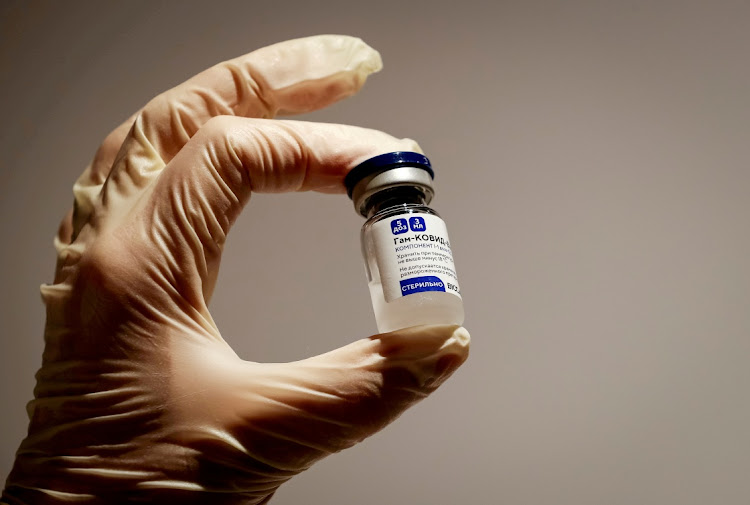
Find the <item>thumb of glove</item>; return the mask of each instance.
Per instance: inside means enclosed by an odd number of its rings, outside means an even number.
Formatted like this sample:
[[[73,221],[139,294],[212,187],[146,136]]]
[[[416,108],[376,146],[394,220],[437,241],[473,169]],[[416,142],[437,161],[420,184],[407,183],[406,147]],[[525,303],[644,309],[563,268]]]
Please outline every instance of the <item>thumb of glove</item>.
[[[202,455],[199,486],[204,490],[231,483],[232,489],[261,502],[269,498],[282,483],[323,457],[349,447],[374,434],[396,419],[408,408],[426,397],[443,383],[468,357],[470,336],[464,328],[453,326],[422,326],[370,337],[322,355],[296,362],[280,364],[265,364],[235,360],[228,366],[226,360],[201,353],[202,368],[191,364],[185,375],[175,378],[187,392],[192,391],[189,401],[183,402],[179,414],[181,442]]]

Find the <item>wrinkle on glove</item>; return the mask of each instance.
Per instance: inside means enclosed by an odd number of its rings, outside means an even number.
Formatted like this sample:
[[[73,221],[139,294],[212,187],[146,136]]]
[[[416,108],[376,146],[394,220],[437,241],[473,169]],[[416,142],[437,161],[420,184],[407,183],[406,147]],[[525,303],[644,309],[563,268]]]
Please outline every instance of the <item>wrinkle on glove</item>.
[[[157,97],[107,137],[92,163],[74,185],[75,211],[72,233],[75,237],[91,214],[100,194],[102,185],[116,160],[118,166],[132,165],[135,169],[128,172],[141,175],[138,182],[144,184],[173,157],[209,118],[225,115],[262,118],[272,118],[279,114],[300,114],[320,109],[356,93],[364,84],[368,75],[381,69],[382,63],[379,53],[357,38],[332,35],[325,35],[282,42],[216,65]],[[127,182],[117,180],[114,184],[123,192],[128,192]],[[122,149],[122,157],[114,159]]]
[[[359,39],[341,36],[323,36],[284,42],[217,65],[156,98],[108,136],[74,187],[74,208],[63,220],[55,242],[59,255],[54,283],[41,288],[47,311],[44,354],[33,399],[28,405],[29,433],[20,447],[0,503],[5,504],[72,504],[167,503],[266,504],[281,484],[325,456],[343,450],[377,432],[441,385],[468,357],[469,337],[465,329],[454,326],[417,327],[363,339],[326,354],[291,363],[257,363],[240,359],[222,337],[208,310],[227,234],[253,192],[316,191],[342,193],[345,173],[367,157],[395,150],[420,150],[414,141],[359,127],[271,119],[275,114],[304,112],[325,106],[358,91],[369,73],[380,69],[380,56]]]

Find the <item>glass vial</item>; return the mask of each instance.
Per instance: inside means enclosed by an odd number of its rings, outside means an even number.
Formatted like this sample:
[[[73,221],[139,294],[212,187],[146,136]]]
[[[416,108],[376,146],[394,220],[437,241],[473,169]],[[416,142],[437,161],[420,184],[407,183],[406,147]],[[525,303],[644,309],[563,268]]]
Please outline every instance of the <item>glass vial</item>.
[[[434,175],[430,162],[425,156],[414,152],[393,152],[371,158],[352,169],[345,179],[345,185],[357,212],[367,219],[361,230],[362,251],[378,330],[383,333],[412,326],[428,324],[463,324],[464,309],[445,223],[435,211],[428,206],[434,194],[432,183]]]

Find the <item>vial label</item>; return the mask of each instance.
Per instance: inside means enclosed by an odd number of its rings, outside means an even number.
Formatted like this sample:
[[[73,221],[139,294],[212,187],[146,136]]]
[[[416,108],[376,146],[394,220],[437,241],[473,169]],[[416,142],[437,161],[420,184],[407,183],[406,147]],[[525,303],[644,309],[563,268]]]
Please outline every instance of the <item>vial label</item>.
[[[377,263],[382,284],[385,301],[390,302],[400,297],[427,291],[438,291],[452,294],[460,298],[460,291],[445,223],[436,215],[407,213],[390,217],[373,224],[372,231]]]

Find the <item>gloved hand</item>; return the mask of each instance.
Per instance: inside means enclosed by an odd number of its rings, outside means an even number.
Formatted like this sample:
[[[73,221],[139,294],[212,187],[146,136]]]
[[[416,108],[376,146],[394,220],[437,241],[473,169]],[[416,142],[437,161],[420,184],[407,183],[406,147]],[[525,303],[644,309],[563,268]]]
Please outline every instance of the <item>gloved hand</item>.
[[[326,455],[347,448],[380,430],[438,387],[467,358],[469,339],[465,329],[445,326],[419,327],[360,340],[327,354],[288,364],[267,364],[242,361],[223,340],[207,308],[213,290],[226,234],[253,192],[309,191],[343,192],[343,175],[360,161],[383,152],[419,149],[413,141],[362,128],[267,119],[281,113],[292,114],[318,109],[359,91],[369,73],[380,69],[379,54],[357,39],[340,36],[320,36],[277,44],[218,65],[157,97],[107,137],[74,188],[75,204],[56,237],[58,260],[54,283],[41,288],[47,311],[43,365],[38,373],[34,399],[29,405],[30,425],[3,494],[2,503],[164,503],[265,504],[280,485]]]

